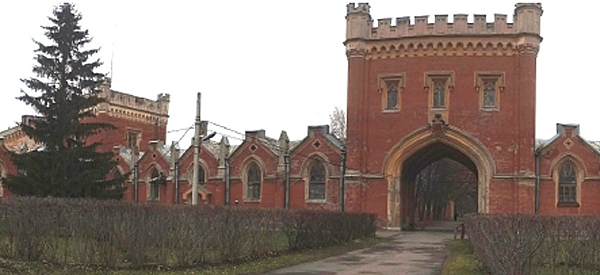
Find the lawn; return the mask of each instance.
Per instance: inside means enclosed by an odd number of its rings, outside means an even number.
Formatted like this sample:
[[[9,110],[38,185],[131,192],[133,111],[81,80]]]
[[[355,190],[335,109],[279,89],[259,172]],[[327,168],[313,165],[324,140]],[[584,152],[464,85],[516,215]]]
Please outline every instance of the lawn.
[[[59,265],[36,262],[29,262],[0,258],[0,274],[105,274],[120,275],[131,274],[135,275],[150,274],[175,274],[206,275],[229,274],[261,274],[270,271],[306,262],[342,254],[351,251],[369,247],[387,240],[386,238],[381,238],[373,237],[371,238],[361,238],[342,245],[294,252],[285,252],[279,255],[247,262],[239,263],[232,263],[208,266],[204,265],[197,268],[173,269],[168,269],[159,265],[148,266],[143,268],[127,269],[108,269],[95,266],[75,265]]]
[[[482,267],[481,262],[475,257],[471,240],[465,239],[463,240],[451,240],[446,243],[446,247],[448,254],[442,273],[444,275],[473,275],[486,274]]]

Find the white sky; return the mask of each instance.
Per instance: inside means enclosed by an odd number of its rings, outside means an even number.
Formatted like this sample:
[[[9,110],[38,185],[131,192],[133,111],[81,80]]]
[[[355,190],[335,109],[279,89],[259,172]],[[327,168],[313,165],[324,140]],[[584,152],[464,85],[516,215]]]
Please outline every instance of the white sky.
[[[239,131],[265,129],[270,137],[278,138],[281,130],[286,130],[290,139],[303,139],[309,125],[329,124],[328,116],[336,106],[346,107],[347,62],[344,50],[346,1],[336,0],[318,1],[86,1],[73,1],[84,19],[80,23],[94,38],[93,47],[102,47],[98,56],[105,64],[99,72],[109,74],[113,55],[113,90],[153,99],[160,93],[171,93],[169,131],[194,125],[196,92],[202,92],[202,120],[209,120]],[[600,132],[596,116],[600,96],[593,92],[600,90],[593,83],[598,74],[596,70],[600,52],[595,49],[597,38],[597,12],[600,1],[558,1],[544,2],[541,27],[544,40],[538,57],[537,86],[537,137],[548,139],[556,133],[556,123],[580,123],[582,136],[589,140],[600,140]],[[24,86],[18,79],[31,77],[35,45],[31,39],[44,40],[41,27],[49,25],[47,18],[59,1],[23,0],[3,2],[0,20],[0,130],[14,126],[22,114],[34,114],[34,110],[15,99]],[[487,14],[488,23],[493,21],[493,13],[507,14],[511,23],[515,1],[370,1],[372,18],[411,16],[413,24],[415,15],[430,15],[431,23],[435,14],[449,14],[466,13],[472,23],[472,14]],[[182,138],[182,131],[169,134],[167,143]],[[193,130],[182,141],[182,146],[187,147]],[[211,125],[212,130],[224,131]]]

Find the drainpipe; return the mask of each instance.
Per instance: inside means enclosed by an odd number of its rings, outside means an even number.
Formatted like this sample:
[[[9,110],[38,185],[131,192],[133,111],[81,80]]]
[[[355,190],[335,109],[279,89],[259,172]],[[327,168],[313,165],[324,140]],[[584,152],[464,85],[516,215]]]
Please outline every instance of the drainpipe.
[[[345,168],[346,162],[346,150],[342,148],[341,155],[340,176],[340,212],[344,212],[345,196],[345,174],[346,166]]]
[[[540,212],[540,152],[539,147],[535,152],[535,172],[536,176],[535,189],[535,214],[539,214]]]
[[[289,154],[285,153],[284,157],[285,169],[285,186],[284,205],[284,209],[289,209],[290,207],[290,165]]]
[[[138,200],[139,194],[138,196],[139,190],[139,167],[137,161],[134,165],[134,202],[137,203],[138,203],[139,199]]]
[[[179,162],[180,161],[176,160],[174,166],[174,170],[175,182],[174,180],[175,186],[175,196],[174,200],[175,204],[178,204],[179,202]]]
[[[229,158],[225,158],[225,205],[228,206],[230,205],[230,175]]]

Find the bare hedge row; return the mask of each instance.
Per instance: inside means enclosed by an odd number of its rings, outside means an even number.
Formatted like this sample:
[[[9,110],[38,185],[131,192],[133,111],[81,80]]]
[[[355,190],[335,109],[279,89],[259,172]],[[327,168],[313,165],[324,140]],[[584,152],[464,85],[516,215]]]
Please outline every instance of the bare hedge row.
[[[244,260],[276,254],[282,251],[324,246],[342,243],[360,237],[375,236],[375,216],[371,214],[341,213],[318,211],[292,211],[261,209],[250,209],[200,206],[196,207],[152,204],[132,204],[116,201],[21,198],[12,198],[0,202],[0,256],[62,264],[75,264],[98,265],[109,267],[133,267],[147,265],[160,265],[177,267]]]
[[[512,214],[510,215],[480,215],[472,218],[466,222],[466,230],[474,246],[476,255],[482,262],[487,271],[492,274],[598,274],[600,270],[600,216],[566,216],[552,217]]]

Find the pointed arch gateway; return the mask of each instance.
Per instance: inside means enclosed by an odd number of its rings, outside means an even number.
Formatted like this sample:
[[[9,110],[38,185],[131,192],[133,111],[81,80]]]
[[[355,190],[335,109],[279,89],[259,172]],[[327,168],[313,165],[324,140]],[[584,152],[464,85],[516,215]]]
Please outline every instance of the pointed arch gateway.
[[[491,155],[484,145],[475,138],[460,129],[445,124],[439,117],[437,123],[434,119],[432,124],[418,129],[400,140],[388,153],[384,161],[383,170],[388,186],[388,203],[387,210],[389,227],[399,227],[406,223],[407,212],[412,210],[407,204],[408,196],[404,195],[408,184],[423,168],[432,163],[443,158],[448,158],[456,161],[475,173],[477,177],[478,213],[487,213],[489,205],[489,182],[495,172],[494,162]]]

